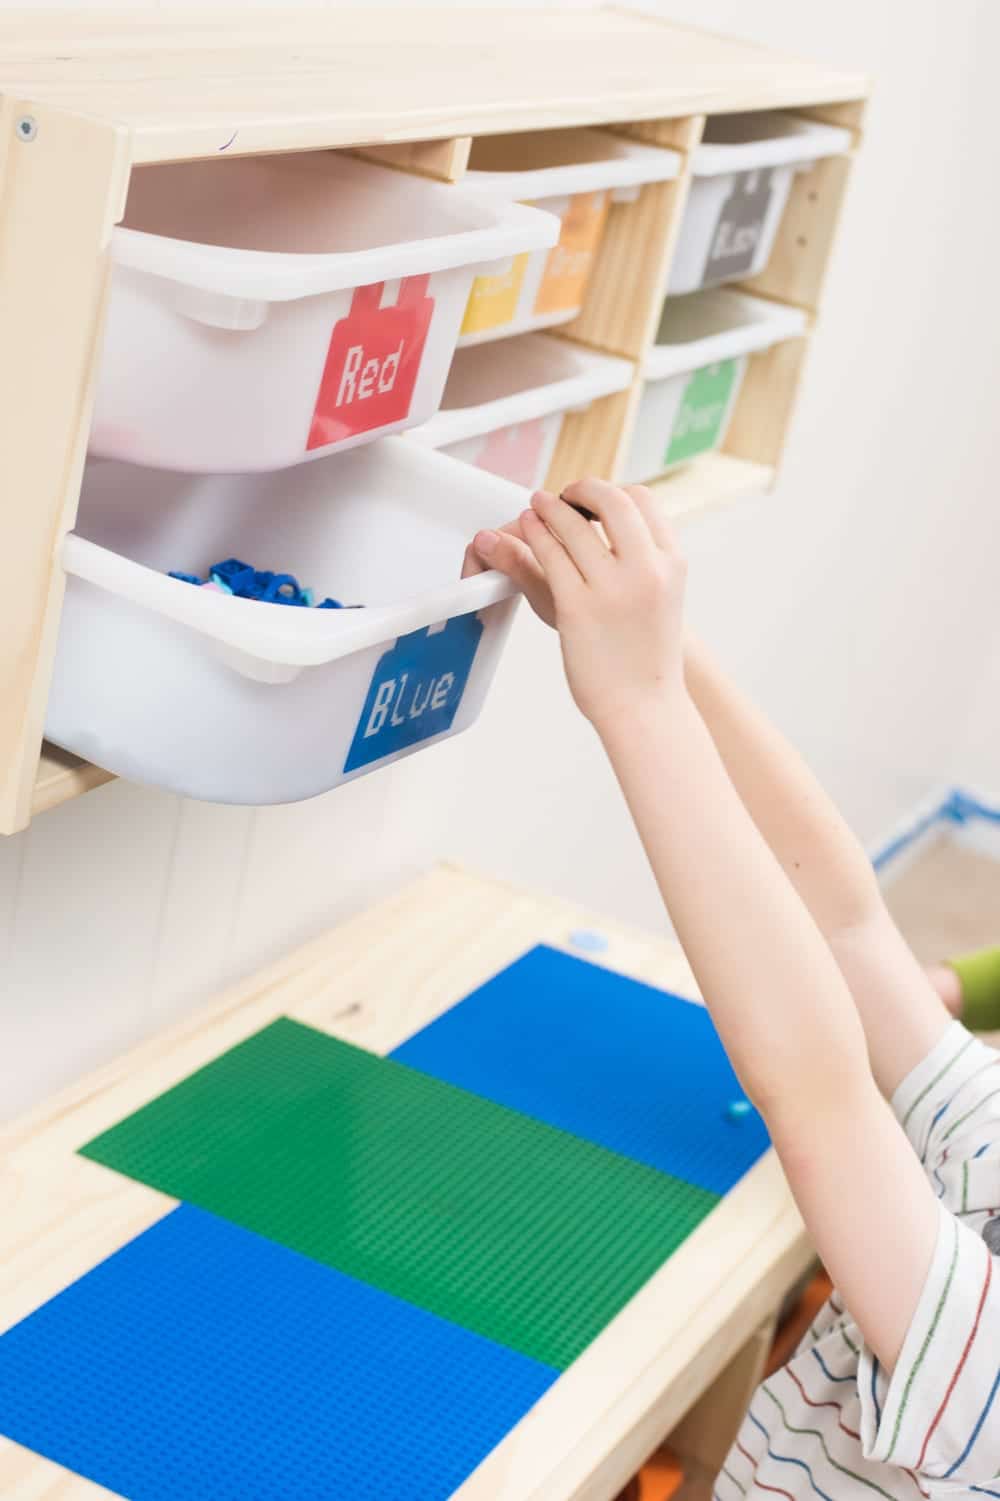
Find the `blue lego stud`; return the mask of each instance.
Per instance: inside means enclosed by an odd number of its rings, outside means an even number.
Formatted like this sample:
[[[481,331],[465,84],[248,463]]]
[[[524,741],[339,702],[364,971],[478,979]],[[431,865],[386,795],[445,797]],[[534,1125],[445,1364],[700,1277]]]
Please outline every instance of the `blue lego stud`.
[[[729,1102],[726,1108],[726,1116],[732,1122],[738,1124],[752,1114],[753,1108],[750,1102],[744,1098],[738,1098]]]

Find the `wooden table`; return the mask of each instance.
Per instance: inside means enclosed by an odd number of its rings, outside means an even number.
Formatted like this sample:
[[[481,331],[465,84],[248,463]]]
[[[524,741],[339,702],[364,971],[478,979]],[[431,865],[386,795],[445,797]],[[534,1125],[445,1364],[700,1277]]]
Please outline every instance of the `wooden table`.
[[[539,941],[573,950],[573,932],[598,928],[608,944],[596,961],[639,979],[694,997],[694,982],[678,946],[601,920],[560,900],[535,895],[449,867],[440,867],[382,903],[234,987],[209,1007],[81,1082],[0,1134],[0,1333],[171,1210],[176,1201],[75,1154],[81,1144],[282,1013],[383,1054]],[[719,1464],[757,1379],[778,1305],[812,1260],[809,1243],[774,1154],[768,1152],[462,1486],[453,1501],[608,1501],[668,1433],[698,1474]],[[0,1438],[0,1493],[6,1501],[90,1501],[113,1494],[6,1440]]]

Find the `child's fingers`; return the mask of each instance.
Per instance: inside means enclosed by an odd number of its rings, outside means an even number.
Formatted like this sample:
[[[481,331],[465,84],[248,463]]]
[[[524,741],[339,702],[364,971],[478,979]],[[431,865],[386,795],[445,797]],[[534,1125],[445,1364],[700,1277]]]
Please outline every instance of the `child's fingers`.
[[[486,560],[483,547],[479,545],[483,539],[506,537],[517,540],[523,550],[524,559],[533,562],[521,539],[520,520],[517,518],[494,531],[482,530],[466,548],[460,577],[467,578],[496,567],[510,575],[511,570],[496,562]],[[510,559],[511,554],[501,551],[498,557]],[[494,545],[487,540],[487,547]]]
[[[478,575],[487,570],[490,565],[482,561],[474,540],[465,549],[460,577],[464,579]]]
[[[627,485],[622,488],[631,496],[644,519],[654,540],[663,551],[673,553],[677,551],[676,538],[672,527],[649,489],[641,485]]]
[[[614,552],[624,559],[633,558],[648,550],[651,540],[649,528],[634,499],[624,490],[603,480],[588,478],[564,487],[563,496],[570,505],[579,504],[595,513],[599,518]]]
[[[476,556],[481,568],[489,568],[502,572],[520,588],[535,611],[544,619],[552,624],[552,608],[551,593],[543,572],[527,544],[520,536],[519,521],[497,531],[483,531],[477,534],[469,548]]]
[[[535,559],[542,570],[557,604],[576,594],[583,586],[583,579],[577,567],[561,542],[532,509],[521,514],[520,522],[523,536]]]
[[[608,549],[594,527],[566,502],[548,491],[539,490],[532,497],[532,508],[564,546],[584,579],[592,579],[597,572],[606,567],[610,556]]]

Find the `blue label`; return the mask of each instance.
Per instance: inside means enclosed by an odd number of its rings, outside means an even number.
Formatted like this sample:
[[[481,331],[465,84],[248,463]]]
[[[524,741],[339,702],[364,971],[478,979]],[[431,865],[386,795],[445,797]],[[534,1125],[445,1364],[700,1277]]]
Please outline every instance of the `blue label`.
[[[464,692],[484,627],[475,614],[470,613],[449,620],[442,629],[432,632],[429,627],[401,637],[378,661],[344,768],[347,773],[450,729]]]

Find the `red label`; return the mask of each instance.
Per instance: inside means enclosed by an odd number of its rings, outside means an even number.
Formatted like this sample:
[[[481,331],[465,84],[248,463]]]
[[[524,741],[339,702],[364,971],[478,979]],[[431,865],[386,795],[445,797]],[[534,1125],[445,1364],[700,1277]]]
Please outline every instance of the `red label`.
[[[348,315],[334,325],[308,439],[307,450],[324,447],[360,433],[392,424],[407,418],[435,301],[427,295],[429,275],[403,279],[396,305],[380,306],[384,282],[356,289]]]
[[[543,422],[537,419],[516,425],[495,430],[490,434],[475,460],[476,466],[494,473],[526,488],[531,488],[544,481],[544,476],[539,477],[537,472],[544,448],[545,432]]]

